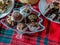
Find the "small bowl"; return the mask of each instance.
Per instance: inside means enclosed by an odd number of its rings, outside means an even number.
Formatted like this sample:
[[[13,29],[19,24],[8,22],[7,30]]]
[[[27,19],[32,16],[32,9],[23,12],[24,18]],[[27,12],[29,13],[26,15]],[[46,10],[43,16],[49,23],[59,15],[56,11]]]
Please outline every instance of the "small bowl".
[[[27,16],[32,12],[31,7],[30,5],[26,5],[20,8],[20,12],[25,18]],[[26,11],[27,11],[27,12],[26,13]],[[28,13],[28,11],[29,11],[29,12]]]
[[[26,27],[25,27],[21,30],[17,27],[17,33],[18,33],[22,34],[26,32],[27,28],[28,28],[26,24],[25,23]],[[19,23],[17,26],[18,26],[18,25],[22,23]]]
[[[27,25],[30,30],[30,31],[35,32],[43,31],[45,28],[41,23],[41,21],[39,21],[38,23],[37,21],[38,27],[37,28],[32,26],[29,24],[27,24]]]
[[[14,14],[15,12],[18,13],[20,12],[14,11],[13,12],[11,18],[11,20],[18,22],[21,22],[22,21],[24,17],[23,17],[21,13],[20,16],[21,14],[21,19],[16,20],[17,18],[15,20],[13,16],[16,16]]]

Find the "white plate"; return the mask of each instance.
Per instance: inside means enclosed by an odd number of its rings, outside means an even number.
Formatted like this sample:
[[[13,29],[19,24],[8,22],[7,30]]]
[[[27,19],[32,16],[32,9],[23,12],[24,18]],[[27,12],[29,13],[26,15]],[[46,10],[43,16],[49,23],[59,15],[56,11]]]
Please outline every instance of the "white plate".
[[[0,14],[0,18],[2,18],[9,14],[13,8],[14,6],[14,0],[12,0],[12,2],[8,9],[5,13]]]
[[[53,22],[58,23],[60,24],[60,22],[56,21],[53,21],[52,19],[45,16],[46,12],[50,9],[46,10],[44,9],[46,9],[48,5],[46,0],[40,0],[38,7],[39,5],[39,9],[44,17]]]

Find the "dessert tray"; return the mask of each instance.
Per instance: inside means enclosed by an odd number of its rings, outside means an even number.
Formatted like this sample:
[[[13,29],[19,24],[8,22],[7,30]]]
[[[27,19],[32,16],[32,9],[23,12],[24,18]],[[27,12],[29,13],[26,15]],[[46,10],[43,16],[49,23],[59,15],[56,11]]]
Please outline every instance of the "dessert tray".
[[[45,28],[41,23],[42,23],[43,19],[38,16],[40,16],[40,12],[39,12],[31,7],[31,5],[25,5],[19,8],[17,9],[19,10],[13,9],[13,12],[8,15],[6,15],[8,16],[0,21],[0,22],[9,29],[13,29],[15,31],[19,34],[29,34],[43,31]]]

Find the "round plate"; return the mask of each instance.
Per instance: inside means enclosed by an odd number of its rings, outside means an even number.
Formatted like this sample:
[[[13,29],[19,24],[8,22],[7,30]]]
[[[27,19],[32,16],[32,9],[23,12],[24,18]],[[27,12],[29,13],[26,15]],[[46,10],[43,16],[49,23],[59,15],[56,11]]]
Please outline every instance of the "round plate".
[[[0,14],[0,18],[2,18],[9,14],[13,8],[14,6],[14,0],[12,0],[12,2],[10,6],[8,8],[6,12],[5,10],[5,13]]]
[[[45,16],[45,15],[48,11],[49,10],[45,10],[48,6],[47,1],[45,0],[40,0],[39,5],[39,9],[44,17],[51,21],[56,22],[54,23],[59,23],[60,25],[60,22],[56,20],[55,21],[50,18]]]

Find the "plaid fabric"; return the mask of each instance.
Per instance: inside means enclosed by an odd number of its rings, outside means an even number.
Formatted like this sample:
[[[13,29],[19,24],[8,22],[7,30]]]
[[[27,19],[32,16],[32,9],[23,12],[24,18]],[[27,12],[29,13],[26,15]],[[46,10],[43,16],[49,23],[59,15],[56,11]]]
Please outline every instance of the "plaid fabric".
[[[0,23],[0,28],[1,26],[0,31],[1,29],[0,34],[0,45],[60,45],[60,24],[57,24],[48,20],[42,16],[41,16],[44,20],[42,23],[46,28],[44,31],[32,34],[33,35],[29,34],[31,35],[25,34],[23,35],[22,39],[17,39],[16,36],[18,34],[11,29],[6,30],[6,28],[7,27],[3,26],[4,25]],[[37,4],[33,6],[35,9],[39,11],[38,6]]]

